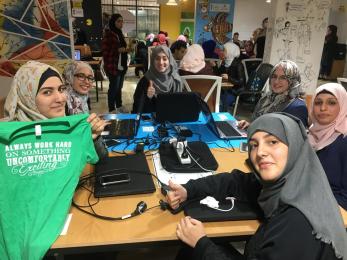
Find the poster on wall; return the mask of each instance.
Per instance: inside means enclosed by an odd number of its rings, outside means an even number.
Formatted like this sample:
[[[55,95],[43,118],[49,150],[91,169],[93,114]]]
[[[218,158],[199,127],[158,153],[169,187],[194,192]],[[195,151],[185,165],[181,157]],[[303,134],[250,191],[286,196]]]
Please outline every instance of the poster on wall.
[[[211,39],[217,42],[218,45],[222,45],[228,41],[232,38],[233,23],[234,11],[234,0],[197,0],[196,4],[195,29],[195,42],[202,44],[202,42],[206,41]]]
[[[12,77],[15,73],[19,66],[29,60],[39,60],[50,64],[61,70],[68,60],[72,58],[70,30],[68,16],[70,6],[67,0],[60,1],[40,0],[35,1],[29,0],[2,0],[0,4],[0,39],[0,76],[5,76]]]

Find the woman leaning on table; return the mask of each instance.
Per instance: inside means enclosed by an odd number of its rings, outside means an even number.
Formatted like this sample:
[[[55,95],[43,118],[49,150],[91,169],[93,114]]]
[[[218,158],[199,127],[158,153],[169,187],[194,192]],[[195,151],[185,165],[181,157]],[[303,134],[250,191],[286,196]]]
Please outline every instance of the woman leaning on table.
[[[313,100],[310,118],[313,123],[309,129],[309,140],[313,148],[316,152],[324,169],[336,200],[340,206],[347,210],[347,131],[347,92],[340,84],[334,83],[327,83],[317,88]]]
[[[346,232],[338,206],[334,198],[322,167],[307,138],[306,131],[301,122],[297,118],[281,113],[271,113],[259,117],[250,126],[248,130],[248,136],[249,156],[253,173],[248,174],[238,173],[224,173],[196,180],[192,180],[183,186],[169,183],[171,190],[167,196],[171,207],[175,208],[183,201],[199,197],[212,196],[219,199],[231,196],[244,200],[258,203],[264,214],[264,218],[256,232],[247,244],[243,255],[233,248],[222,247],[215,244],[206,236],[203,225],[200,221],[187,217],[183,218],[177,225],[177,237],[191,247],[180,252],[177,259],[253,259],[310,260],[347,258],[347,243]]]
[[[155,112],[155,107],[156,95],[161,93],[165,93],[182,92],[182,84],[181,79],[178,73],[177,65],[169,48],[163,45],[159,45],[153,49],[150,59],[150,66],[148,70],[138,83],[134,95],[134,100],[132,113],[138,113],[141,108],[141,112],[146,113]]]
[[[67,97],[66,91],[67,87],[63,82],[61,75],[55,68],[46,64],[35,61],[29,61],[20,67],[16,73],[13,80],[10,91],[6,99],[5,106],[5,121],[31,121],[42,120],[65,116]],[[94,113],[92,113],[87,120],[90,124],[92,129],[92,137],[94,141],[95,148],[100,158],[105,157],[108,155],[107,149],[99,136],[107,123],[101,119]]]
[[[287,60],[283,60],[276,64],[270,74],[269,81],[270,79],[270,90],[261,97],[256,106],[251,119],[254,120],[258,117],[264,114],[274,112],[284,112],[292,115],[300,119],[306,128],[308,127],[308,112],[304,99],[303,101],[304,93],[301,87],[301,79],[298,67],[293,61]],[[245,120],[240,120],[238,126],[242,129],[246,129],[250,123]]]

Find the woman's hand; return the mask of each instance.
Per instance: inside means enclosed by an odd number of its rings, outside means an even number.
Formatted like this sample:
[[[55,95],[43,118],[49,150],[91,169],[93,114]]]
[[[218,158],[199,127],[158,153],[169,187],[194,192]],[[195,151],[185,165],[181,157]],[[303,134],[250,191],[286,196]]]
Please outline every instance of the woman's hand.
[[[178,208],[180,203],[184,202],[187,198],[187,192],[185,188],[181,185],[173,183],[170,179],[169,182],[170,191],[167,193],[166,197],[169,204],[172,209],[174,209]]]
[[[108,122],[104,120],[99,118],[95,113],[91,113],[87,119],[87,122],[89,122],[91,126],[92,130],[92,137],[94,141],[104,130],[104,128],[108,123]]]
[[[177,226],[176,233],[177,237],[185,243],[194,248],[199,240],[206,235],[203,224],[199,221],[188,216],[184,218],[179,222]]]
[[[228,80],[228,74],[221,74],[222,79],[224,80]]]
[[[147,96],[149,99],[153,98],[154,95],[155,97],[155,92],[156,92],[154,87],[153,86],[153,82],[151,79],[149,82],[149,86],[147,90]]]
[[[238,121],[238,123],[237,127],[240,129],[244,130],[248,128],[250,124],[250,123],[245,120],[242,120]]]

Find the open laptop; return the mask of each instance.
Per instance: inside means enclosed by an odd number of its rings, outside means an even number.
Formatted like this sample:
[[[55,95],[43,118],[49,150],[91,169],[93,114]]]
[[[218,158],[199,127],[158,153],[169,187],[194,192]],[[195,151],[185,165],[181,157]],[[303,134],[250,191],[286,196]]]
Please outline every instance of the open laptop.
[[[211,112],[206,102],[204,102],[201,98],[201,109],[204,116],[206,120],[207,127],[218,137],[221,139],[234,139],[247,138],[247,132],[244,130],[239,129],[237,126],[237,121],[235,120],[219,121],[215,121]]]
[[[136,116],[136,118],[128,119],[123,119],[115,118],[115,114],[107,114],[103,116],[103,120],[107,120],[111,123],[105,127],[104,131],[102,132],[102,136],[106,139],[132,139],[136,136],[138,131],[140,127],[141,118],[143,107],[144,97],[143,97],[140,102],[141,102],[139,108],[138,112],[139,112]]]
[[[161,93],[157,95],[156,104],[155,121],[159,123],[164,123],[168,122],[172,123],[183,122],[194,122],[198,120],[200,111],[199,97],[196,93],[192,92],[177,92],[173,93]]]
[[[74,60],[79,61],[81,60],[81,53],[79,49],[75,49],[74,56]]]

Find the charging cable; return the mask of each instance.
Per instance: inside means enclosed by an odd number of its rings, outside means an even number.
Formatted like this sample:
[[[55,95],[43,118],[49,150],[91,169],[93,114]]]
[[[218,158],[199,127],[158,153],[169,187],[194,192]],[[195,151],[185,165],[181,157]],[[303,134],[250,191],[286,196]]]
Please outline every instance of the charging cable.
[[[234,207],[234,205],[235,197],[226,197],[225,200],[230,200],[232,204],[230,208],[228,209],[223,209],[219,208],[219,201],[217,201],[214,197],[208,196],[207,197],[200,201],[200,204],[206,205],[207,207],[220,211],[224,212],[228,212],[232,210]]]

